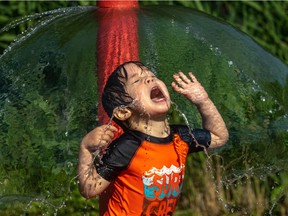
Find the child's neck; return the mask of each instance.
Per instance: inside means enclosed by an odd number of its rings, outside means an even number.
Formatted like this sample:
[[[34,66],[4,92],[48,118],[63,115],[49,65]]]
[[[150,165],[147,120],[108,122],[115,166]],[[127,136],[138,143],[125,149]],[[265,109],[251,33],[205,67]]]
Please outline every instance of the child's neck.
[[[151,136],[164,138],[165,137],[169,136],[170,132],[170,128],[167,119],[156,119],[156,120],[144,118],[137,118],[139,119],[130,121],[130,127],[128,127],[132,130],[140,131],[141,132]]]

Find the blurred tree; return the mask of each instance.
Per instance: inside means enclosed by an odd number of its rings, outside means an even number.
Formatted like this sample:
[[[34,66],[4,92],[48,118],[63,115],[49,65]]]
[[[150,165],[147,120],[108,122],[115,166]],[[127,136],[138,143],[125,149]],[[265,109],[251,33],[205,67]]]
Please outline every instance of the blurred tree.
[[[144,1],[140,1],[140,5],[170,5],[190,7],[220,18],[238,28],[249,35],[261,45],[284,62],[288,63],[288,1],[192,1],[180,0],[158,1]],[[0,1],[0,24],[1,28],[7,25],[11,22],[31,14],[38,13],[63,7],[91,5],[96,6],[96,1],[66,1],[63,0],[59,1]],[[26,22],[16,27],[11,29],[7,32],[0,32],[0,54],[8,46],[10,42],[14,40],[16,36],[33,24],[33,22]]]

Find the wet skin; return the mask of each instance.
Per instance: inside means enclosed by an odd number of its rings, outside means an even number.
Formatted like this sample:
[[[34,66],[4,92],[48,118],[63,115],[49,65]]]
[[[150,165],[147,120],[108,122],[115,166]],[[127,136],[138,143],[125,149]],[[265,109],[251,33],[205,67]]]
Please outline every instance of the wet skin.
[[[114,117],[122,121],[128,121],[129,129],[139,131],[155,137],[167,137],[170,133],[169,126],[167,122],[166,116],[171,104],[170,97],[166,85],[154,75],[151,71],[146,68],[141,68],[133,63],[125,65],[125,68],[128,72],[128,78],[124,85],[127,92],[133,99],[132,104],[127,107],[123,107],[117,108],[114,112]],[[211,132],[211,140],[210,149],[224,145],[228,139],[228,132],[225,124],[220,114],[205,90],[193,74],[190,71],[188,76],[181,72],[179,72],[173,75],[174,80],[171,87],[178,93],[185,96],[190,102],[196,106],[202,118],[203,129],[204,128]],[[102,147],[110,143],[113,138],[113,133],[116,129],[110,125],[102,125],[93,130],[84,137],[80,145],[78,172],[79,184],[81,194],[86,198],[90,198],[100,194],[108,187],[110,183],[97,174],[96,170],[93,166],[93,153],[96,148]]]

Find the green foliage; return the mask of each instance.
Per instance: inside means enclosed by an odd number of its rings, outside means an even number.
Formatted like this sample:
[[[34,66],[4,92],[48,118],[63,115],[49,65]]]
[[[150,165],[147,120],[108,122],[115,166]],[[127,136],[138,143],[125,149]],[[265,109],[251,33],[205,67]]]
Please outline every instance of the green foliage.
[[[78,68],[70,69],[68,73],[75,73],[74,76],[67,76],[66,59],[62,52],[40,50],[39,57],[31,59],[26,65],[25,55],[14,58],[7,65],[2,58],[3,63],[0,67],[1,81],[1,99],[0,103],[1,109],[1,129],[0,133],[1,147],[0,157],[1,161],[0,170],[0,183],[1,198],[0,207],[1,215],[9,215],[23,212],[28,208],[29,213],[37,215],[41,211],[50,213],[62,208],[62,203],[66,202],[72,188],[76,191],[75,186],[70,188],[70,181],[75,180],[78,148],[81,137],[90,129],[95,127],[96,113],[96,85],[94,67],[90,68],[85,65],[78,64]],[[81,85],[75,85],[73,80],[79,71],[87,71]]]
[[[140,5],[179,5],[196,9],[220,18],[228,22],[237,27],[251,36],[264,47],[279,58],[288,64],[288,38],[287,40],[288,18],[287,14],[288,8],[288,1],[266,1],[262,2],[248,1],[215,1],[211,2],[207,1],[185,1],[181,0],[175,1],[171,0],[169,1],[140,1]],[[0,4],[0,25],[4,26],[14,20],[21,18],[26,15],[31,14],[38,13],[62,7],[66,7],[78,5],[96,5],[95,1],[14,1],[2,1]],[[6,33],[2,33],[0,36],[0,41],[1,53],[18,34],[26,29],[34,23],[28,22]]]
[[[0,1],[0,12],[1,10],[0,19],[0,26],[5,26],[12,22],[19,20],[25,16],[52,10],[59,8],[75,6],[95,5],[96,3],[93,1],[71,1],[62,0],[58,1]],[[10,29],[9,32],[4,32],[0,34],[0,53],[2,53],[4,49],[8,47],[8,46],[16,37],[18,35],[23,32],[30,27],[34,26],[36,24],[33,20],[29,20],[19,25],[15,28]]]
[[[197,9],[222,19],[225,21],[230,23],[249,35],[260,44],[272,53],[285,62],[288,63],[288,40],[287,36],[288,22],[288,18],[287,14],[288,8],[288,1],[215,1],[211,2],[207,1],[183,1],[173,1],[173,3]]]

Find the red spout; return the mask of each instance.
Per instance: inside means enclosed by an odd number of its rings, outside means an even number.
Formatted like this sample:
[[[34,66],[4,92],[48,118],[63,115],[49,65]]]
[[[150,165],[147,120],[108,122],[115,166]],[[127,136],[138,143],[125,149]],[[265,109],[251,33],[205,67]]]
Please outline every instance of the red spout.
[[[109,8],[126,7],[132,8],[135,7],[139,7],[138,2],[138,0],[122,1],[120,0],[116,1],[118,0],[110,1],[102,0],[98,0],[97,2],[97,6],[100,8]]]
[[[138,1],[98,1],[97,4],[99,6],[98,11],[98,24],[99,24],[97,40],[97,63],[98,85],[98,92],[99,100],[98,113],[99,121],[101,124],[109,122],[110,117],[107,116],[102,106],[101,99],[102,93],[107,79],[117,66],[127,61],[135,60],[139,60],[138,47],[138,21],[136,12],[138,7]]]

